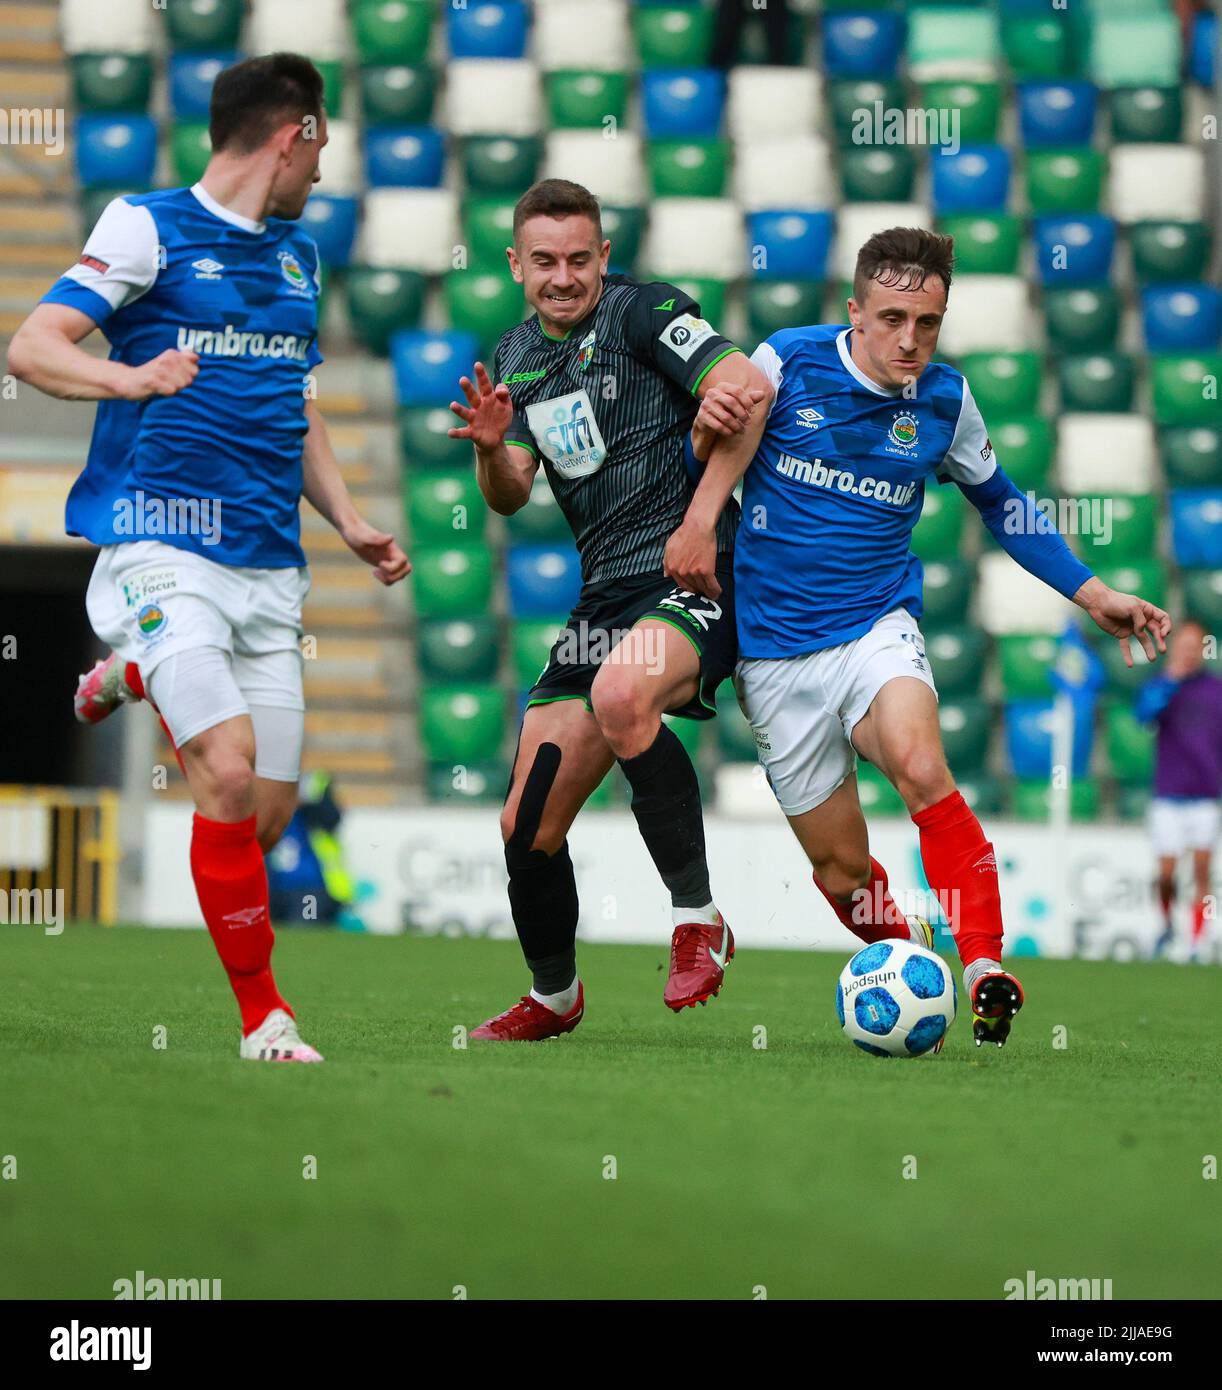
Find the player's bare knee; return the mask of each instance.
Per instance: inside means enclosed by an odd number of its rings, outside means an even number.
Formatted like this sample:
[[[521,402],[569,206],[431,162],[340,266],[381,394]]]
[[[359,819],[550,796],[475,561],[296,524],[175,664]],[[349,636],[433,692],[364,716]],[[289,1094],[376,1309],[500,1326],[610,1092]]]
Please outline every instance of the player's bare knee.
[[[900,761],[895,771],[896,785],[910,812],[935,803],[953,790],[953,781],[942,752],[940,748],[918,747],[907,752]]]
[[[813,865],[815,872],[826,892],[838,901],[847,903],[852,900],[854,894],[867,886],[871,877],[869,855],[861,856],[849,853],[831,855]]]
[[[591,691],[591,703],[595,717],[608,744],[618,757],[631,757],[647,748],[656,734],[659,717],[637,679],[628,673],[619,671],[612,667],[604,667],[596,678]]]

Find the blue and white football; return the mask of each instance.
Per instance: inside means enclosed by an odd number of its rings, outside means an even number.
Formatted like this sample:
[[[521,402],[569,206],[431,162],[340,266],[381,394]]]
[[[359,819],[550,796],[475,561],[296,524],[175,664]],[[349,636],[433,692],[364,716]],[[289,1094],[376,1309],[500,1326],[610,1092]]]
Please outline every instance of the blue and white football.
[[[923,946],[900,940],[887,940],[868,945],[854,955],[841,972],[837,988],[836,1009],[842,1028],[856,1046],[876,1056],[922,1056],[940,1045],[956,1016],[957,990],[951,970],[941,957]]]

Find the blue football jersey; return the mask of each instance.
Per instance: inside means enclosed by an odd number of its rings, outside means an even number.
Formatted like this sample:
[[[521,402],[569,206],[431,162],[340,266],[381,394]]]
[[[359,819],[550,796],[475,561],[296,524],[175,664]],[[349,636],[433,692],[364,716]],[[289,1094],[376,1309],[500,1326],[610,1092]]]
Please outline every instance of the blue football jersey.
[[[69,305],[95,320],[111,344],[110,360],[137,367],[171,348],[199,353],[199,374],[190,386],[169,397],[99,401],[87,463],[67,498],[66,530],[101,545],[154,538],[228,565],[275,568],[302,566],[298,510],[302,490],[306,376],[322,359],[316,344],[319,277],[317,248],[298,223],[274,218],[260,224],[222,207],[200,185],[121,198],[107,205],[80,257],[42,301]]]
[[[927,478],[973,484],[989,479],[997,467],[982,419],[963,376],[945,364],[931,362],[907,393],[884,389],[859,370],[850,355],[850,329],[843,326],[811,326],[779,331],[758,347],[752,359],[773,384],[776,393],[757,454],[744,476],[741,521],[735,549],[736,601],[741,655],[752,659],[785,657],[837,645],[863,635],[886,613],[901,604],[918,619],[922,608],[922,565],[910,550],[911,532],[921,512]]]

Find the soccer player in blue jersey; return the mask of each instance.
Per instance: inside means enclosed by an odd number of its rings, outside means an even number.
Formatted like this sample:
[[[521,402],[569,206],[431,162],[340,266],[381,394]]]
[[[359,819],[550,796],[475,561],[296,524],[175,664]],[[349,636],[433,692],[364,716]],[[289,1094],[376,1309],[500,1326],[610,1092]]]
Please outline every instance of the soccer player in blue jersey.
[[[295,809],[303,728],[301,612],[310,581],[299,539],[299,504],[303,493],[385,585],[403,578],[410,566],[394,539],[360,518],[345,486],[308,382],[321,357],[316,344],[319,267],[316,245],[297,223],[315,181],[326,128],[321,74],[306,58],[276,53],[240,63],[218,75],[211,100],[212,159],[196,186],[118,198],[103,211],[78,262],[57,282],[13,337],[8,364],[15,375],[53,397],[99,402],[88,460],[67,501],[66,529],[101,546],[86,599],[91,626],[114,651],[86,682],[82,704],[92,721],[124,699],[147,695],[165,721],[196,803],[189,861],[201,909],[240,1006],[242,1058],[310,1062],[322,1059],[303,1039],[274,979],[264,851],[276,843]],[[78,345],[98,327],[112,344],[108,360],[95,359]]]
[[[1101,629],[1120,640],[1131,665],[1128,639],[1135,634],[1152,660],[1170,628],[1168,614],[1138,597],[1111,590],[1072,554],[1053,526],[1001,470],[967,382],[957,370],[932,360],[947,305],[953,266],[951,239],[923,230],[896,228],[873,236],[859,251],[847,325],[798,327],[775,333],[752,356],[776,392],[759,447],[743,478],[742,518],[735,551],[740,659],[734,679],[770,784],[813,868],[816,883],[844,925],[867,943],[890,937],[932,944],[927,923],[906,920],[889,893],[886,871],[871,856],[854,774],[858,754],[874,764],[896,786],[917,828],[926,876],[948,916],[963,963],[977,1042],[1004,1043],[1024,996],[1018,981],[1002,967],[1002,920],[995,853],[953,781],[941,745],[934,684],[921,635],[922,566],[909,547],[929,479],[958,485],[1003,548],[1021,565],[1085,610]],[[690,435],[694,471],[709,454],[712,439],[741,428],[756,407],[753,393],[726,383],[708,393]],[[700,485],[727,499],[738,479],[719,453],[706,468]]]

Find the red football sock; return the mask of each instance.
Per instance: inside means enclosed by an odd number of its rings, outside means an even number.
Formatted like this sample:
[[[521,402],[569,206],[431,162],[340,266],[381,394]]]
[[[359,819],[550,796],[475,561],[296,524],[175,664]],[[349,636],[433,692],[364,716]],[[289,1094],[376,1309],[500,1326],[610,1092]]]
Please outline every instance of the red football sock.
[[[1167,882],[1160,879],[1158,883],[1158,893],[1161,911],[1167,928],[1171,927],[1172,908],[1176,897],[1176,887],[1174,881]]]
[[[270,965],[274,937],[269,917],[269,900],[266,870],[256,837],[256,816],[234,824],[209,820],[198,813],[194,815],[190,859],[192,872],[204,918],[240,1006],[244,1036],[258,1026],[272,1009],[280,1008],[293,1013],[276,988]]]
[[[1194,902],[1192,910],[1191,943],[1194,949],[1204,934],[1206,918],[1206,903],[1203,897]]]
[[[926,876],[949,921],[963,965],[981,958],[1001,960],[1003,930],[996,859],[992,844],[986,839],[977,818],[957,790],[911,817],[920,830],[920,849]]]
[[[814,882],[844,926],[860,939],[868,944],[885,939],[911,939],[907,920],[890,894],[887,874],[883,867],[871,856],[871,878],[866,889],[855,892],[849,903],[841,903],[829,893],[815,874]]]

